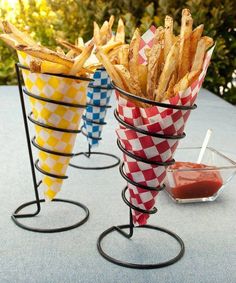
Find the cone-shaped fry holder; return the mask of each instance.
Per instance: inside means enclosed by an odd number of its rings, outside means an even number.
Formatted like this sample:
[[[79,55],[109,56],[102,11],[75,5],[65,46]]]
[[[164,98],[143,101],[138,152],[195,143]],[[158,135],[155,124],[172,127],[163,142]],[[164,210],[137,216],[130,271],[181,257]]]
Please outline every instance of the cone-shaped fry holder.
[[[40,168],[38,159],[34,162],[31,143],[38,149],[41,151],[59,156],[73,157],[73,153],[64,153],[50,150],[43,147],[37,144],[35,136],[31,139],[30,136],[29,128],[27,119],[34,124],[40,126],[44,128],[62,132],[71,133],[79,133],[82,131],[78,130],[63,129],[47,125],[34,119],[32,115],[32,111],[28,116],[26,112],[24,94],[28,96],[39,100],[44,101],[51,103],[70,107],[81,108],[85,108],[85,105],[76,104],[63,102],[41,97],[32,93],[28,92],[25,88],[23,88],[21,80],[20,69],[24,69],[29,70],[28,68],[18,63],[15,66],[17,75],[19,92],[22,110],[23,117],[26,136],[32,176],[35,196],[35,200],[25,203],[19,206],[13,213],[11,217],[15,224],[23,229],[35,232],[48,233],[62,232],[76,228],[82,225],[88,220],[89,216],[89,211],[87,207],[83,204],[72,200],[62,199],[56,198],[51,201],[55,202],[59,202],[71,204],[81,208],[84,212],[83,218],[74,224],[62,227],[54,228],[46,228],[48,229],[32,227],[24,224],[19,221],[20,218],[29,218],[37,216],[41,210],[41,203],[45,202],[45,200],[39,198],[39,194],[38,189],[42,182],[37,180],[35,168],[40,172],[45,175],[54,178],[63,180],[68,178],[68,176],[63,176],[50,173]],[[33,213],[20,213],[24,208],[32,205],[36,205],[36,211]],[[49,75],[74,79],[86,80],[86,79],[73,76],[62,75],[48,74]]]
[[[88,133],[85,129],[86,128],[86,124],[91,126],[92,129],[97,128],[101,128],[107,124],[103,118],[101,122],[95,119],[93,113],[98,113],[101,111],[103,112],[112,107],[105,102],[101,104],[99,100],[99,103],[94,103],[88,102],[86,106],[85,114],[81,118],[85,121],[81,129],[81,133],[87,138],[88,142],[88,152],[81,152],[74,154],[72,161],[70,162],[70,166],[78,169],[93,170],[101,170],[113,168],[120,164],[120,159],[116,155],[109,153],[98,151],[92,151],[92,145],[97,143],[102,139],[101,134],[101,130],[95,132],[99,132],[95,134],[93,130]],[[85,166],[81,165],[81,160],[77,160],[79,156],[85,156],[86,158],[90,158],[94,155],[107,156],[115,161],[110,164],[102,166]],[[103,92],[113,91],[113,88],[109,82],[108,78],[102,79],[100,76],[99,79],[94,81],[90,82],[88,86],[88,91],[92,97],[94,91],[100,94]],[[101,72],[106,72],[105,68],[99,68],[98,71]],[[86,117],[88,112],[93,119]],[[78,164],[75,163],[75,157]],[[107,72],[106,74],[107,78],[108,76]],[[90,161],[94,164],[94,162]]]
[[[171,265],[178,261],[183,257],[185,249],[184,242],[178,235],[171,231],[164,228],[158,226],[148,225],[134,226],[133,221],[132,213],[132,209],[145,214],[155,214],[157,211],[156,206],[149,210],[142,209],[133,205],[126,197],[126,192],[129,186],[126,186],[122,192],[122,198],[125,204],[129,206],[129,224],[123,225],[113,226],[103,232],[99,237],[97,243],[97,247],[100,254],[107,260],[115,264],[125,267],[129,268],[142,269],[150,269],[159,268]],[[117,259],[111,256],[103,250],[102,243],[103,239],[111,233],[116,231],[120,234],[128,239],[132,238],[135,229],[146,229],[155,230],[167,234],[176,240],[180,246],[180,250],[178,254],[172,258],[166,261],[162,262],[146,264],[132,263]],[[114,88],[124,96],[137,101],[146,103],[153,106],[153,105],[158,106],[165,108],[179,109],[184,110],[192,110],[196,108],[196,105],[190,106],[175,105],[164,103],[155,102],[144,98],[138,97],[127,92],[119,88],[113,84]],[[127,123],[121,119],[116,110],[115,109],[114,114],[116,119],[121,126],[131,129],[142,134],[165,139],[181,139],[185,137],[185,133],[177,135],[167,135],[145,131]],[[174,163],[176,161],[174,159],[164,162],[154,161],[137,156],[132,153],[128,151],[124,148],[119,140],[117,140],[117,144],[120,150],[125,154],[131,158],[135,160],[143,162],[148,164],[162,166],[168,166]],[[133,185],[141,188],[147,191],[154,191],[158,192],[164,189],[165,185],[158,187],[152,187],[137,183],[130,179],[123,170],[124,162],[120,166],[120,173],[123,178],[129,183]]]

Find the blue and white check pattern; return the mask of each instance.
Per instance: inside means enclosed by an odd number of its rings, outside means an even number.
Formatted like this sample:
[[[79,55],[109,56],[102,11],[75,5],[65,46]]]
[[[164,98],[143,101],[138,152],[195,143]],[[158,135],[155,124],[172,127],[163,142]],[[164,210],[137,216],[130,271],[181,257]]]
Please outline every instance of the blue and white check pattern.
[[[106,106],[109,104],[110,98],[112,91],[110,84],[110,78],[104,68],[96,70],[93,76],[94,81],[90,83],[88,87],[87,98],[87,103],[92,104],[87,106],[83,117],[84,121],[83,127],[83,131],[87,136],[88,142],[92,148],[92,146],[97,146],[99,142],[99,139],[95,139],[101,137],[102,130],[105,119],[107,109],[104,107],[97,107],[96,105]],[[109,89],[102,89],[98,87],[102,87],[101,86]],[[90,88],[91,84],[94,88]],[[96,124],[100,122],[102,124]]]

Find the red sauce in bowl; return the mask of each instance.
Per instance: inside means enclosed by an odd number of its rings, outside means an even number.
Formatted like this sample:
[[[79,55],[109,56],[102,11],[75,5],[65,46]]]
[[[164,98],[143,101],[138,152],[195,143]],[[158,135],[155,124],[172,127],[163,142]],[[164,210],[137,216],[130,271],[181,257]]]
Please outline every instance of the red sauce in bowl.
[[[171,192],[173,197],[181,199],[198,198],[208,197],[212,196],[219,190],[223,183],[222,177],[219,172],[214,166],[208,166],[203,164],[199,164],[188,162],[177,162],[169,168],[171,169],[194,169],[209,168],[217,170],[208,170],[178,171],[174,171],[172,172],[174,187],[171,188]]]

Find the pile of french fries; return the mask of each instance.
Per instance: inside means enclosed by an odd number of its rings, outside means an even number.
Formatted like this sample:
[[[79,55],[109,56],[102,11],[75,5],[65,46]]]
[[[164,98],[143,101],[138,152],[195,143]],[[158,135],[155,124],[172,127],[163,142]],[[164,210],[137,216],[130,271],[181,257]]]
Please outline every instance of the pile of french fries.
[[[94,73],[97,68],[101,67],[101,63],[97,62],[97,59],[95,55],[96,62],[93,60],[89,60],[94,49],[94,46],[102,48],[109,56],[112,62],[117,63],[118,51],[123,48],[125,40],[125,29],[123,21],[119,19],[117,33],[113,36],[112,27],[115,19],[112,15],[108,21],[105,21],[100,29],[97,23],[94,22],[94,36],[86,45],[84,42],[82,37],[79,37],[74,44],[62,39],[57,39],[57,43],[69,50],[66,54],[60,46],[54,51],[36,42],[28,35],[22,32],[9,22],[4,20],[0,22],[0,26],[3,32],[0,36],[1,39],[18,51],[26,53],[32,57],[29,66],[31,72],[44,73],[65,74],[83,77],[87,77]]]
[[[124,44],[125,50],[119,52],[114,65],[108,52],[103,48],[98,45],[96,51],[96,56],[106,69],[108,73],[116,85],[126,91],[138,96],[159,102],[166,100],[173,97],[181,91],[186,90],[198,77],[201,72],[204,59],[206,52],[214,43],[212,38],[206,36],[202,36],[204,26],[200,25],[193,30],[193,20],[189,9],[183,9],[182,14],[180,34],[177,37],[173,32],[173,19],[169,16],[165,16],[165,27],[157,27],[154,37],[153,47],[145,49],[145,53],[147,58],[147,64],[140,65],[138,61],[139,55],[139,51],[141,36],[138,28],[136,29],[129,46]]]

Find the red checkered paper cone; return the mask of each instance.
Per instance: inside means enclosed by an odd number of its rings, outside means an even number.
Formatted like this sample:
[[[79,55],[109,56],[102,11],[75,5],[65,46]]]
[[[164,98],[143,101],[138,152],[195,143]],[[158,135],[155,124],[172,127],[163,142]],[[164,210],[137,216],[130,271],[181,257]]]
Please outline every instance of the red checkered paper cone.
[[[120,118],[127,123],[139,129],[164,135],[179,135],[183,134],[185,126],[190,114],[190,110],[173,109],[158,106],[154,106],[146,108],[142,108],[137,106],[133,103],[122,97],[120,93],[116,91],[118,103],[117,110]],[[126,150],[135,155],[151,161],[167,162],[171,160],[178,145],[178,139],[173,139],[159,138],[146,135],[125,127],[121,125],[117,130],[117,135],[122,145]],[[166,176],[166,167],[162,166],[154,165],[138,161],[124,154],[124,167],[127,177],[133,181],[140,184],[157,188],[163,184]],[[197,80],[186,90],[178,93],[176,96],[164,102],[174,105],[193,106],[204,79],[214,47],[207,52],[204,60],[203,69]],[[157,191],[152,191],[146,190],[128,183],[128,189],[130,196],[130,200],[131,204],[141,209],[150,210],[154,207],[158,193]],[[150,214],[145,214],[132,209],[133,219],[134,225],[145,225]],[[140,57],[145,63],[145,59],[140,53]]]
[[[22,70],[25,86],[28,91],[38,96],[51,99],[57,101],[86,105],[86,94],[88,81],[76,81],[76,80],[38,73],[32,73],[27,70]],[[77,130],[79,129],[79,125],[84,109],[80,108],[70,107],[51,103],[30,97],[29,97],[33,118],[38,121],[47,125],[62,129]],[[40,146],[44,148],[55,152],[72,154],[76,137],[76,133],[71,133],[53,130],[42,127],[38,125],[35,125],[36,139],[36,143]],[[38,151],[39,167],[45,171],[54,175],[64,176],[70,161],[70,157],[53,154],[40,150]],[[46,200],[52,200],[60,190],[64,180],[44,175],[42,179],[42,185]],[[22,52],[18,52],[19,62],[27,67],[32,57]]]

